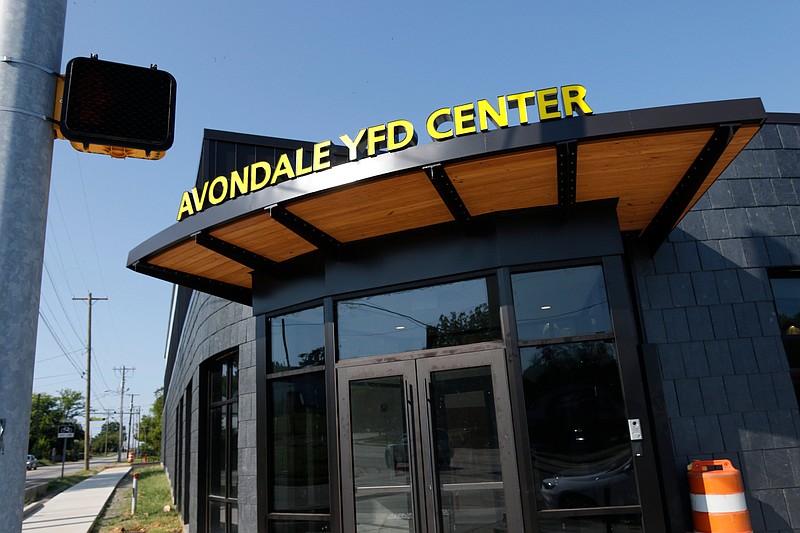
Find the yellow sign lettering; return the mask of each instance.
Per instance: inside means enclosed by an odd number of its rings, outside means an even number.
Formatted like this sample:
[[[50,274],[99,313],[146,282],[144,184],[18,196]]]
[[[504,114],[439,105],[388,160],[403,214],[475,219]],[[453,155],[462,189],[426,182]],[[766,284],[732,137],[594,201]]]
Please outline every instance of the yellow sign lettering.
[[[284,153],[280,156],[275,168],[272,179],[270,184],[275,184],[279,178],[285,177],[288,179],[293,179],[295,176],[290,162],[287,154]]]
[[[453,107],[453,120],[455,128],[455,135],[458,136],[474,133],[476,132],[474,106],[471,102],[468,104],[461,105]]]
[[[366,132],[366,128],[360,130],[354,140],[350,138],[347,134],[344,134],[339,137],[349,150],[349,160],[352,161],[358,159],[359,153],[363,152],[364,140],[364,133]]]
[[[178,222],[185,216],[190,216],[194,214],[194,211],[188,190],[182,194],[181,201],[177,217]]]
[[[250,191],[254,192],[267,186],[270,181],[271,175],[271,166],[266,162],[260,161],[250,165]],[[258,181],[257,172],[259,170],[263,171],[264,177],[262,181]]]
[[[332,142],[329,140],[314,145],[313,160],[312,166],[314,172],[324,170],[331,167],[330,154],[330,147]]]
[[[382,124],[383,125],[372,126],[367,129],[367,156],[373,156],[381,150],[385,148],[387,139],[386,132],[386,126]]]
[[[511,109],[517,109],[519,118],[520,125],[524,125],[529,124],[528,114],[527,111],[528,101],[533,101],[535,95],[534,91],[529,91],[527,92],[517,93],[509,95],[506,98]]]
[[[441,125],[448,122],[452,122],[453,119],[450,113],[450,108],[440,108],[429,115],[426,122],[426,130],[428,134],[433,140],[438,141],[444,140],[454,136],[452,129],[444,131],[438,131]]]
[[[304,148],[297,148],[295,154],[295,176],[297,177],[308,174],[312,172],[312,166],[303,166],[304,154]]]
[[[505,98],[502,96],[497,97],[497,109],[493,108],[491,104],[486,99],[477,101],[477,112],[480,131],[488,131],[489,127],[488,122],[491,121],[495,128],[508,128],[508,115]]]
[[[577,108],[580,114],[585,115],[591,115],[593,111],[590,106],[586,103],[585,99],[587,91],[582,85],[570,85],[561,87],[562,100],[565,117],[572,117]]]
[[[558,90],[555,86],[551,88],[541,89],[536,92],[537,105],[540,119],[542,121],[561,118],[561,113],[558,106]]]
[[[387,124],[387,148],[389,152],[400,150],[410,146],[416,146],[418,139],[413,125],[410,121],[404,120],[395,120]]]

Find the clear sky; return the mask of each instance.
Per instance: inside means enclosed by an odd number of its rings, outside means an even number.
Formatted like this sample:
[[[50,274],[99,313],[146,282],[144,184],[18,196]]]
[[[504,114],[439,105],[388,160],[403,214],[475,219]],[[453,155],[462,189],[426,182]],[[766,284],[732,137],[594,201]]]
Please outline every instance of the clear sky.
[[[101,59],[144,66],[155,63],[178,79],[175,144],[162,161],[119,160],[74,151],[66,141],[55,142],[43,282],[40,320],[34,393],[86,388],[80,373],[85,366],[86,304],[72,297],[108,297],[93,305],[93,405],[99,409],[119,407],[119,395],[102,392],[120,387],[115,367],[136,367],[126,386],[146,412],[163,381],[164,353],[172,285],[125,269],[129,250],[175,222],[182,192],[194,186],[204,128],[314,141],[332,139],[396,119],[410,120],[420,131],[428,114],[435,109],[522,91],[577,83],[587,87],[587,101],[596,113],[733,98],[761,97],[768,112],[798,112],[797,23],[800,19],[800,1],[587,1],[559,2],[411,1],[394,3],[238,0],[68,0],[62,71],[69,58],[97,53]],[[420,143],[431,141],[421,132]]]

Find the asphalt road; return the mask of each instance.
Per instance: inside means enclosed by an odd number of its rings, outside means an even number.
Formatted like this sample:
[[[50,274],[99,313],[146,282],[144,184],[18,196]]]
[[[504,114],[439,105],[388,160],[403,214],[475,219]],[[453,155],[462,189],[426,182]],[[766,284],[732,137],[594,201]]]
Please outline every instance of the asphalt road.
[[[62,465],[60,463],[50,466],[39,466],[37,470],[28,470],[26,473],[26,488],[39,483],[44,483],[61,477],[61,473]],[[84,460],[64,463],[64,476],[84,469]],[[112,456],[106,457],[92,457],[90,460],[90,467],[99,464],[103,464],[116,463],[116,453]]]

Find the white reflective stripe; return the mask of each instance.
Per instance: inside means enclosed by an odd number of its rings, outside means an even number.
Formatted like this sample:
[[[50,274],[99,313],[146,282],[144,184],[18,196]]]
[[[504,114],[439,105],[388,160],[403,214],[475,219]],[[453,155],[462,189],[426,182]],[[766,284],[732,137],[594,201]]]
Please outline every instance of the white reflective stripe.
[[[746,502],[744,493],[736,493],[725,495],[704,495],[690,494],[692,509],[697,512],[712,513],[725,513],[745,511],[747,510]]]

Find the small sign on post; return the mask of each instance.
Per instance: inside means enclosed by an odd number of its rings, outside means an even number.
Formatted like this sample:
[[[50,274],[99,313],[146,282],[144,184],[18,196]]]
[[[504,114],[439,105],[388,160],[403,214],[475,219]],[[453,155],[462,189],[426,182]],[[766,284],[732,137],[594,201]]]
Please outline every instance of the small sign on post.
[[[64,477],[65,462],[67,439],[74,438],[74,426],[70,425],[63,425],[59,426],[57,438],[63,439],[62,452],[62,462],[61,477]]]
[[[74,438],[74,428],[71,426],[60,426],[58,432],[58,438],[63,438],[65,439],[70,438]]]

